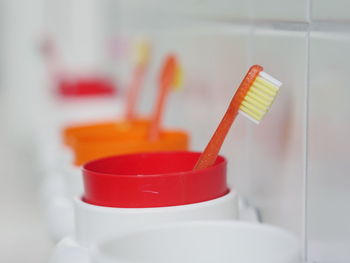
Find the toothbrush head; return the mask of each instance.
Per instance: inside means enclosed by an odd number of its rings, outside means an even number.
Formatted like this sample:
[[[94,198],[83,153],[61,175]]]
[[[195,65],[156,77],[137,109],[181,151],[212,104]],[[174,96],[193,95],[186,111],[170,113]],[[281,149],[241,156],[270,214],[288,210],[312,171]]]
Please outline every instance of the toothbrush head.
[[[54,52],[55,48],[55,46],[53,42],[52,38],[48,37],[50,36],[45,36],[41,42],[40,46],[40,50],[43,55],[47,57],[51,56]]]
[[[160,82],[162,86],[175,88],[180,82],[179,69],[179,65],[176,56],[172,55],[168,55],[165,60],[160,74]]]
[[[135,44],[134,51],[134,60],[137,65],[141,66],[145,66],[149,63],[151,50],[151,47],[149,42],[143,39],[139,39]]]
[[[264,72],[262,67],[258,65],[253,65],[250,69],[242,82],[240,88],[237,92],[241,92],[240,100],[239,113],[243,115],[258,125],[269,110],[278,93],[282,83],[268,74]]]
[[[181,90],[183,86],[183,72],[182,67],[178,64],[177,64],[175,69],[175,73],[174,77],[173,86],[174,90]]]

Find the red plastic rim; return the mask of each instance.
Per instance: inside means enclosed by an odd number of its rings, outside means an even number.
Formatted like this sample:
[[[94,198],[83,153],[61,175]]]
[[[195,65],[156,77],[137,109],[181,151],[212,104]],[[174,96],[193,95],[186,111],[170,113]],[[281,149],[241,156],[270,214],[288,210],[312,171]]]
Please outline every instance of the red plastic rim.
[[[114,84],[111,80],[101,77],[88,77],[90,78],[68,79],[62,79],[58,84],[58,94],[64,97],[74,97],[95,96],[113,96],[116,92],[116,88]]]
[[[218,157],[214,165],[202,170],[192,170],[201,153],[197,152],[168,152],[144,153],[114,156],[93,161],[88,163],[83,166],[84,185],[84,192],[83,201],[98,206],[129,208],[161,207],[191,204],[211,200],[222,196],[228,193],[228,189],[226,179],[226,169],[227,163],[225,158],[221,156]]]

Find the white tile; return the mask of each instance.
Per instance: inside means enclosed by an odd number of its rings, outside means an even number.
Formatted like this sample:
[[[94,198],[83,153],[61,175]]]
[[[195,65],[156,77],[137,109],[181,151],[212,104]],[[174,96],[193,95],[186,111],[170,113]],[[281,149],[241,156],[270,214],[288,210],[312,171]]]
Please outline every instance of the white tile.
[[[250,20],[252,17],[252,0],[241,1],[237,0],[206,0],[198,1],[191,1],[197,3],[188,8],[188,5],[184,6],[183,12],[191,14],[202,19],[229,20],[227,21],[238,20]],[[198,4],[200,1],[200,5]],[[188,3],[188,1],[185,2]]]
[[[317,21],[350,21],[350,1],[346,0],[312,0],[311,16],[312,20]]]
[[[278,21],[299,22],[308,22],[308,1],[304,0],[292,0],[294,1],[286,0],[263,0],[265,1],[257,0],[253,0],[254,18],[257,20]]]
[[[48,32],[58,50],[58,57],[60,65],[64,70],[78,74],[85,74],[93,72],[99,72],[101,67],[100,65],[104,63],[103,58],[105,50],[104,41],[104,30],[106,25],[103,19],[102,7],[99,0],[94,0],[83,1],[79,0],[71,1],[66,0],[60,1],[48,0],[46,4],[46,17],[48,25]]]
[[[160,31],[157,35],[157,59],[160,60],[163,55],[169,51],[175,52],[178,56],[184,70],[184,86],[182,91],[172,96],[167,114],[169,118],[166,121],[169,126],[179,115],[184,117],[183,125],[191,130],[193,134],[193,147],[198,150],[202,150],[210,137],[227,106],[235,88],[238,84],[247,67],[247,56],[248,50],[247,39],[248,37],[247,30],[240,30],[224,29],[213,26],[195,26],[191,28],[179,29],[175,31],[168,32]]]
[[[281,81],[283,85],[277,98],[270,111],[259,126],[250,123],[251,133],[249,155],[251,166],[248,180],[250,184],[244,191],[254,205],[261,209],[263,221],[285,227],[301,237],[303,228],[304,184],[304,146],[303,142],[305,133],[304,119],[305,115],[305,95],[307,60],[307,37],[305,32],[295,32],[258,30],[254,36],[253,41],[255,45],[252,58],[251,64],[259,64],[264,67],[264,71]]]
[[[243,1],[239,0],[190,0],[166,1],[162,0],[142,1],[138,0],[126,1],[124,0],[125,6],[139,12],[156,12],[159,14],[176,15],[180,20],[182,16],[204,19],[204,20],[209,19],[233,21],[241,20],[246,21],[254,18],[258,20],[279,21],[284,21],[303,22],[307,21],[307,8],[308,2],[304,0],[296,0],[292,1],[282,0],[247,0]]]
[[[130,0],[121,0],[122,4],[125,9],[140,13],[157,13],[158,15],[163,14],[174,16],[181,20],[184,17],[190,17],[198,19],[234,20],[246,20],[251,18],[252,8],[251,10],[252,0],[241,1],[237,0],[182,0],[174,1],[154,0],[150,1]]]
[[[350,54],[346,51],[350,44],[350,35],[312,33],[310,59],[310,85],[309,130],[309,163],[308,186],[308,259],[320,262],[350,262],[350,248],[350,209],[348,204],[350,199],[350,193],[349,189],[350,181],[349,173],[350,167],[349,157],[350,153],[350,143],[348,137],[350,133],[350,107],[349,103],[350,93],[348,78],[350,71]]]

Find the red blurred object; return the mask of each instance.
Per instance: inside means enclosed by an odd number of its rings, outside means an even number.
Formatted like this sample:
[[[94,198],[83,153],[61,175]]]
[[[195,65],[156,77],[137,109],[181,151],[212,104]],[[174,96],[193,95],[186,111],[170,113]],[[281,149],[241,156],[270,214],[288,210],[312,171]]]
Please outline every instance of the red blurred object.
[[[116,87],[112,81],[101,77],[94,78],[90,78],[70,79],[63,79],[58,82],[58,86],[57,88],[58,94],[64,97],[71,97],[94,96],[113,96],[116,92]]]
[[[131,208],[161,207],[191,204],[211,200],[222,196],[228,193],[228,189],[226,179],[226,169],[227,163],[225,158],[221,156],[218,157],[214,165],[202,170],[192,170],[201,153],[197,152],[172,152],[142,153],[136,154],[115,156],[101,159],[90,162],[84,165],[83,170],[85,192],[82,200],[93,205],[110,207]]]

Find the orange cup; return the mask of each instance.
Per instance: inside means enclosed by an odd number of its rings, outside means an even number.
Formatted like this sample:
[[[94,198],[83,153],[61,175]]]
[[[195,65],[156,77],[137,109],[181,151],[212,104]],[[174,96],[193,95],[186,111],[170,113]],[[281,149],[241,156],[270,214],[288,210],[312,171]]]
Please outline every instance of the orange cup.
[[[74,164],[79,166],[89,161],[113,155],[117,155],[140,152],[175,151],[179,151],[188,150],[189,141],[189,137],[186,132],[178,130],[163,130],[157,140],[148,140],[148,134],[150,121],[145,119],[138,119],[131,122],[121,121],[123,122],[105,122],[94,124],[80,125],[67,127],[63,132],[63,139],[65,144],[71,148],[74,154]]]
[[[71,148],[74,144],[74,141],[79,140],[79,138],[89,138],[93,139],[104,138],[114,138],[119,135],[127,133],[131,130],[135,130],[133,134],[136,136],[140,136],[146,133],[150,123],[150,121],[145,119],[137,119],[132,121],[108,122],[95,123],[89,124],[68,126],[63,130],[62,135],[64,144]]]
[[[133,153],[144,152],[178,151],[188,150],[189,141],[189,137],[186,132],[177,130],[163,130],[157,140],[148,140],[147,133],[140,133],[136,128],[126,133],[122,134],[116,134],[114,138],[82,137],[76,139],[73,145],[72,149],[74,153],[74,164],[79,166],[89,161],[109,156]]]

